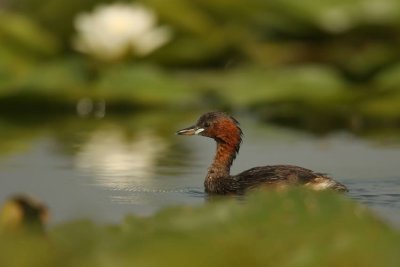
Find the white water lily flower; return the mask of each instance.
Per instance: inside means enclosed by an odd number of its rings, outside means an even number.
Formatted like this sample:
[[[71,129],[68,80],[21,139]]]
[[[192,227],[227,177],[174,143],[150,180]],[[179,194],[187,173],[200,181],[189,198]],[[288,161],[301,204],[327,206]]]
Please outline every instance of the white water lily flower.
[[[77,16],[74,23],[78,34],[74,41],[74,46],[76,50],[89,54],[101,59],[108,60],[116,59],[130,52],[142,57],[149,54],[167,42],[171,39],[171,32],[169,28],[165,26],[156,26],[157,19],[155,13],[149,9],[139,4],[114,3],[110,5],[103,5],[98,7],[91,13],[85,13]]]

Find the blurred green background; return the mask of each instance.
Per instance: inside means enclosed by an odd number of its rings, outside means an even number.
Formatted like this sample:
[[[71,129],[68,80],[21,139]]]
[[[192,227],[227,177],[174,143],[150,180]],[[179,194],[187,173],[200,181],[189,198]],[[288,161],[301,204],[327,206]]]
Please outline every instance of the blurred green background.
[[[186,182],[200,181],[196,171],[205,169],[192,147],[174,139],[171,133],[206,110],[219,109],[247,115],[259,124],[269,123],[294,128],[317,135],[343,131],[384,141],[393,139],[400,140],[400,0],[333,0],[327,1],[299,0],[144,0],[131,2],[92,0],[1,0],[0,8],[0,155],[18,153],[34,146],[31,165],[9,164],[12,170],[28,167],[23,176],[6,168],[10,188],[40,188],[56,198],[67,192],[59,180],[76,182],[62,168],[76,171],[74,179],[83,177],[73,160],[88,146],[97,153],[87,155],[89,164],[96,163],[118,177],[138,179],[133,175],[109,169],[106,163],[121,163],[121,155],[128,154],[127,160],[148,158],[140,177],[165,186],[174,177],[179,185],[185,177],[191,177]],[[346,196],[293,190],[253,196],[241,206],[231,199],[196,208],[186,207],[164,210],[149,218],[127,217],[120,225],[103,226],[87,221],[59,225],[38,234],[14,233],[0,228],[0,266],[126,266],[188,266],[252,266],[330,266],[400,266],[398,254],[399,234]],[[399,194],[367,187],[364,180],[351,184],[350,180],[360,174],[356,170],[343,182],[360,190],[354,194],[376,197],[383,208],[391,204],[397,212]],[[71,189],[76,195],[63,197],[64,208],[88,205],[109,192],[101,188],[89,195],[88,185],[82,182]],[[62,155],[65,162],[36,164],[42,159],[40,147],[50,155],[46,159]],[[392,173],[383,171],[372,164],[364,172],[374,169],[383,177],[377,182],[381,186]],[[271,137],[263,132],[258,136],[257,143]],[[44,180],[39,179],[37,169],[49,174]],[[395,190],[399,185],[386,182],[386,187]],[[0,219],[4,220],[15,215],[4,213]],[[331,154],[321,162],[335,161]],[[141,168],[128,162],[129,170]],[[86,198],[78,198],[79,187]],[[156,201],[167,202],[162,194]],[[356,156],[363,160],[362,149]],[[52,198],[43,193],[45,202]],[[130,196],[140,193],[127,190]],[[91,138],[100,132],[102,138]],[[43,147],[42,140],[51,144]],[[157,165],[164,173],[157,173]],[[17,216],[17,222],[26,220]],[[283,143],[293,144],[284,138]],[[330,164],[338,169],[343,166]]]
[[[133,8],[144,5],[154,18],[153,28],[163,28],[165,39],[156,48],[144,53],[137,47],[127,45],[112,56],[106,56],[116,35],[131,34],[122,26],[130,17],[120,10],[131,8],[129,1],[118,11],[108,16],[103,13],[103,24],[98,20],[83,26],[78,17],[100,14],[99,7],[111,7],[114,1],[89,0],[85,1],[35,0],[8,0],[0,2],[0,109],[5,112],[66,112],[91,113],[94,102],[102,102],[108,112],[123,112],[147,108],[190,109],[203,108],[244,110],[254,112],[259,119],[315,131],[324,132],[340,128],[361,132],[373,129],[397,128],[400,121],[400,2],[393,0],[363,0],[353,1],[335,0],[322,2],[286,0],[279,1],[267,0],[231,1],[221,0],[149,0],[135,1]],[[152,29],[144,27],[144,33],[135,35],[127,42],[146,41],[144,47],[150,48],[164,37],[144,35]],[[93,43],[83,51],[78,39]],[[147,16],[138,16],[132,25],[140,25]],[[101,34],[109,44],[97,46]]]

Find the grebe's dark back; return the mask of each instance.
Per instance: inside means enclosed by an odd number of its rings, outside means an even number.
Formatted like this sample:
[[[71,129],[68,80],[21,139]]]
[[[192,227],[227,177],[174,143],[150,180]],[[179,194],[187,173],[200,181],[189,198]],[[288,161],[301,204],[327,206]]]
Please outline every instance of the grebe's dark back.
[[[230,116],[222,112],[212,112],[204,114],[200,117],[195,125],[178,131],[177,135],[200,135],[212,138],[217,142],[217,149],[215,157],[209,169],[204,183],[206,192],[216,194],[243,194],[246,190],[264,186],[277,187],[283,187],[291,185],[303,185],[316,190],[320,190],[329,189],[339,191],[348,191],[345,186],[324,174],[315,172],[301,167],[290,165],[279,165],[256,167],[245,171],[233,176],[230,175],[230,168],[239,150],[242,140],[242,131],[237,120]]]

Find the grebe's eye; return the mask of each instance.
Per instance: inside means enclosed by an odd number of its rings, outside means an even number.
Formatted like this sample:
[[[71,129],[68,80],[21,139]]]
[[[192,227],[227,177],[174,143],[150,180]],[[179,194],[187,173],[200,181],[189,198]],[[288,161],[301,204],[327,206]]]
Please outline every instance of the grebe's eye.
[[[210,123],[208,122],[206,122],[203,124],[205,128],[209,127],[210,125]]]

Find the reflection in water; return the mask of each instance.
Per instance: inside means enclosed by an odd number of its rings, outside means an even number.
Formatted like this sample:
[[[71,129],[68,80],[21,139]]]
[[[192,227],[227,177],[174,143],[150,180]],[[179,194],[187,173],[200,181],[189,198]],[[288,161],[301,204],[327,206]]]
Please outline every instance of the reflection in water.
[[[77,218],[89,218],[103,222],[117,222],[126,214],[148,215],[165,206],[182,205],[198,205],[210,200],[204,192],[203,182],[204,174],[213,154],[214,144],[203,138],[179,139],[172,133],[194,118],[186,118],[187,114],[172,115],[143,113],[127,117],[106,117],[100,120],[88,118],[83,119],[67,118],[42,125],[36,125],[36,118],[29,126],[30,131],[27,131],[27,121],[9,123],[9,127],[2,128],[3,143],[0,147],[3,154],[9,151],[19,151],[10,156],[0,158],[1,181],[0,192],[0,203],[13,192],[25,192],[39,197],[49,204],[52,211],[52,223],[63,222]],[[394,142],[388,143],[388,138],[379,138],[380,142],[372,142],[347,134],[334,134],[320,138],[292,130],[265,125],[252,124],[243,125],[247,137],[231,172],[237,173],[250,167],[285,163],[299,165],[331,174],[350,188],[349,197],[375,210],[380,217],[400,227],[400,181],[398,173],[398,164],[400,156],[399,143]],[[21,147],[30,148],[21,151]],[[71,161],[75,167],[71,168]]]
[[[162,153],[167,148],[167,144],[159,137],[150,131],[143,131],[136,134],[134,138],[126,138],[120,130],[108,128],[93,133],[87,143],[83,144],[76,156],[76,166],[85,172],[92,174],[97,183],[107,188],[117,190],[142,191],[146,191],[146,188],[151,188],[152,178],[155,174],[157,161]]]

